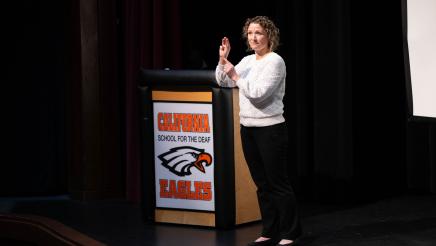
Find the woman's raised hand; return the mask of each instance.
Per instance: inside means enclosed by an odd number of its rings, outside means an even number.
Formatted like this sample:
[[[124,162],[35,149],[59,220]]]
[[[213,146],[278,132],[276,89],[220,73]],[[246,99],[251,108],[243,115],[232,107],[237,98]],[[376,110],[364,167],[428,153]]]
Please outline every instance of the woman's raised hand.
[[[219,51],[220,63],[223,64],[225,63],[230,52],[230,50],[231,48],[229,39],[226,37],[225,36],[222,40],[222,42],[219,48]]]

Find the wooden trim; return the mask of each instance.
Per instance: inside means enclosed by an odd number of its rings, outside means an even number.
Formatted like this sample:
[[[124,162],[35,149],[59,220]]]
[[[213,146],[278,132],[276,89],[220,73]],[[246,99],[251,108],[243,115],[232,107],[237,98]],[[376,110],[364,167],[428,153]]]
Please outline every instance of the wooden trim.
[[[167,91],[163,91],[153,90],[152,93],[152,100],[155,101],[174,101],[193,102],[212,102],[212,92],[197,92]]]
[[[175,210],[155,209],[155,221],[158,222],[171,223],[191,225],[209,226],[214,227],[215,225],[215,214],[208,212],[185,211],[179,210]]]

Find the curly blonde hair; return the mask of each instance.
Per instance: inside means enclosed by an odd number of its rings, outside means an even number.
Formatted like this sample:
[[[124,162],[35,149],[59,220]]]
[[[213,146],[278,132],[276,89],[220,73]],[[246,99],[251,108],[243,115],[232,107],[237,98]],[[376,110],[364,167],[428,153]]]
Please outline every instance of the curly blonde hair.
[[[243,39],[245,39],[248,49],[246,50],[250,51],[251,49],[248,40],[248,29],[249,25],[253,23],[258,24],[264,29],[267,34],[268,41],[268,46],[270,50],[270,51],[274,51],[278,48],[279,42],[279,30],[276,26],[272,20],[271,20],[266,16],[255,16],[255,17],[247,19],[243,27],[242,34]]]

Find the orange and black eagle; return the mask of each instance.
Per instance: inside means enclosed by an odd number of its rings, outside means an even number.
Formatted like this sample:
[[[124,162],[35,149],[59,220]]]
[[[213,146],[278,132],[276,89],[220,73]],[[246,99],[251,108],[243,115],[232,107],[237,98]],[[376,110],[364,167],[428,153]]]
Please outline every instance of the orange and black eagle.
[[[180,147],[172,148],[168,151],[159,155],[158,157],[162,162],[161,164],[173,173],[179,176],[184,176],[191,174],[190,168],[195,167],[201,172],[205,173],[205,166],[210,166],[212,162],[212,156],[204,151],[204,149],[200,149],[189,146]]]

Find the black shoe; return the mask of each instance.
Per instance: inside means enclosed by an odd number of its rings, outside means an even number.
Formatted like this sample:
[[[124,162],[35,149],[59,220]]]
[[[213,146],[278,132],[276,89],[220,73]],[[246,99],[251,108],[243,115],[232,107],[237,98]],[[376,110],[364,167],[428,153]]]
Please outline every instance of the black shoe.
[[[269,240],[260,241],[258,242],[254,241],[247,244],[247,246],[273,246],[278,242],[271,239],[267,239]]]

